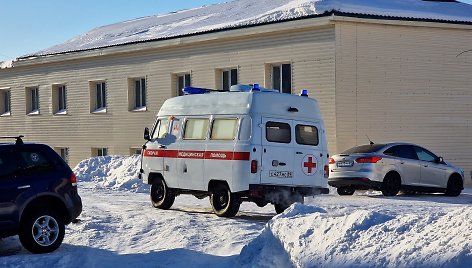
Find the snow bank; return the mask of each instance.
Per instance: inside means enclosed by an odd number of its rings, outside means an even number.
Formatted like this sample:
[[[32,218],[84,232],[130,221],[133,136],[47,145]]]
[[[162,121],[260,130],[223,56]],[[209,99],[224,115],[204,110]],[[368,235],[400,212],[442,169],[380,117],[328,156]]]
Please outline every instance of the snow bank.
[[[13,60],[8,60],[6,61],[1,62],[0,60],[0,69],[11,68],[13,67]]]
[[[81,161],[74,169],[74,173],[75,173],[79,182],[93,182],[93,187],[98,188],[108,188],[118,190],[137,192],[149,192],[149,186],[143,183],[138,177],[139,172],[140,156],[138,155],[129,157],[119,156],[113,156],[95,157]]]
[[[272,266],[283,267],[293,266],[300,267],[455,267],[472,267],[472,226],[470,222],[472,215],[472,207],[452,209],[448,212],[426,213],[410,213],[398,215],[390,215],[386,213],[379,213],[370,209],[358,209],[345,214],[340,214],[338,209],[328,213],[321,208],[299,204],[294,204],[284,213],[273,218],[266,226],[261,235],[244,248],[241,253],[244,265],[266,267]]]
[[[355,14],[398,17],[403,18],[428,19],[452,21],[472,22],[472,5],[456,2],[436,2],[416,0],[397,0],[393,1],[379,0],[248,0],[237,0],[230,2],[212,5],[160,15],[145,17],[100,27],[94,29],[63,43],[23,57],[28,57],[91,49],[145,41],[156,40],[212,31],[279,21],[284,20],[301,18],[333,11]]]

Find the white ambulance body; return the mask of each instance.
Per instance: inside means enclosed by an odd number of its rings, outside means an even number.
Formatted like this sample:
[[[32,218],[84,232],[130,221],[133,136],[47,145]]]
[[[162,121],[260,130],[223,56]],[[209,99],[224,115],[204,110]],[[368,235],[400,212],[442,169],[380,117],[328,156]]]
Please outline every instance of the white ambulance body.
[[[140,176],[145,183],[151,184],[151,201],[156,208],[168,209],[172,206],[175,196],[182,194],[192,194],[199,198],[209,196],[214,212],[219,216],[231,217],[237,214],[241,201],[252,201],[262,207],[269,203],[274,204],[276,211],[280,213],[294,202],[303,202],[303,197],[327,192],[328,153],[324,126],[318,104],[315,100],[305,96],[300,96],[256,89],[240,92],[233,91],[246,87],[233,85],[232,92],[224,92],[188,95],[167,99],[158,113],[152,132],[145,128],[145,137],[147,141],[143,148]]]

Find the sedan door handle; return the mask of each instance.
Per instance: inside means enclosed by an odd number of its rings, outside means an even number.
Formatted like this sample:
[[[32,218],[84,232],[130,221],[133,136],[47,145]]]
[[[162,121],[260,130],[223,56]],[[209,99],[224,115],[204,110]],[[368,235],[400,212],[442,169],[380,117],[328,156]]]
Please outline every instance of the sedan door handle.
[[[27,189],[31,187],[30,185],[25,185],[17,187],[17,189],[21,190],[22,189]]]
[[[401,163],[400,161],[400,164],[404,164],[403,160]]]
[[[301,152],[296,152],[296,154],[304,154]]]

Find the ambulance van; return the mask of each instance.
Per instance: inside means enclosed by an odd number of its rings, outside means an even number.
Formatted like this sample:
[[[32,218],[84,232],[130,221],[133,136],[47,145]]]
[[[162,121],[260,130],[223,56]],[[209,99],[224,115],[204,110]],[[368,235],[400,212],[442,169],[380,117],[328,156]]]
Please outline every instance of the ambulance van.
[[[241,202],[246,201],[253,202],[262,207],[270,203],[274,205],[276,212],[280,213],[295,202],[303,202],[305,197],[328,192],[327,184],[328,172],[328,155],[324,124],[317,101],[308,97],[306,89],[299,96],[261,88],[256,85],[234,85],[229,92],[213,92],[209,89],[193,88],[184,88],[186,95],[172,98],[165,101],[158,114],[152,130],[145,128],[144,135],[146,142],[143,146],[141,161],[140,178],[146,183],[151,185],[151,200],[154,207],[168,210],[172,205],[176,196],[183,194],[191,194],[200,199],[209,197],[214,213],[222,217],[233,217],[238,212]]]

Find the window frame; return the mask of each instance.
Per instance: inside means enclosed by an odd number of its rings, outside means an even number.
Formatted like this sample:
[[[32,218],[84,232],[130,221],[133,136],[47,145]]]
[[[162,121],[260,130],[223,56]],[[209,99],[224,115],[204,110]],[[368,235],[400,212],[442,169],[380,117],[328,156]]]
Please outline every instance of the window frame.
[[[175,80],[176,96],[183,96],[184,94],[182,90],[183,89],[186,87],[190,87],[192,83],[191,82],[192,79],[191,72],[185,72],[187,73],[183,73],[175,74]],[[183,85],[180,85],[181,79],[183,83]]]
[[[147,106],[147,80],[144,76],[144,78],[140,78],[134,79],[134,109],[139,109],[146,108]]]
[[[313,125],[300,124],[296,124],[295,127],[295,142],[300,145],[313,146],[317,147],[320,143],[319,134],[319,130],[317,126]],[[316,144],[312,144],[304,143],[299,142],[299,136],[297,131],[298,129],[298,127],[311,127],[315,129],[316,131]],[[301,136],[300,137],[301,139]]]
[[[95,111],[105,109],[107,108],[107,86],[105,81],[101,82],[96,82],[95,85],[95,94],[96,100],[95,107]]]
[[[235,117],[220,117],[218,118],[213,118],[211,124],[210,128],[210,132],[208,136],[209,140],[216,141],[233,141],[237,139],[239,135],[239,128],[240,122],[239,118]],[[234,120],[235,126],[232,138],[230,139],[219,139],[213,138],[214,126],[216,121],[221,121],[228,120]]]
[[[204,118],[198,117],[196,118],[186,118],[185,121],[182,136],[182,140],[193,141],[204,140],[208,140],[209,136],[210,123],[210,119],[208,118]],[[205,136],[202,138],[186,138],[188,123],[188,122],[192,120],[204,120],[206,121],[206,125]]]
[[[32,87],[27,87],[25,88],[26,110],[26,114],[31,116],[32,115],[39,115],[40,113],[40,90],[39,86],[30,86]]]
[[[292,63],[287,63],[271,64],[270,72],[271,82],[271,88],[278,90],[280,92],[285,93],[292,94],[293,86],[293,80]],[[284,79],[284,74],[286,74],[287,69],[289,72],[289,76]],[[276,73],[276,68],[280,69]],[[276,78],[278,78],[278,81],[276,81]]]
[[[0,103],[0,106],[2,110],[0,112],[0,116],[10,116],[11,114],[11,89],[9,88],[3,88],[5,89],[0,89],[0,92],[1,96],[0,96],[2,103]]]
[[[219,88],[224,91],[229,91],[231,87],[231,86],[239,84],[238,83],[238,68],[223,68],[225,69],[220,69],[220,83]],[[226,88],[225,85],[225,74],[227,74],[227,84],[228,84]],[[235,79],[234,81],[232,80]]]
[[[267,142],[285,144],[290,144],[292,141],[292,129],[290,123],[273,121],[267,121],[265,124],[265,137]],[[289,138],[288,142],[274,140],[270,140],[268,137],[268,124],[274,124],[287,125],[289,128]]]

